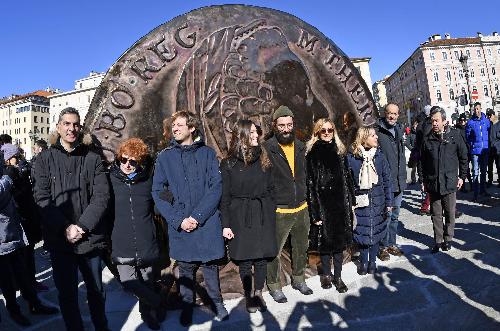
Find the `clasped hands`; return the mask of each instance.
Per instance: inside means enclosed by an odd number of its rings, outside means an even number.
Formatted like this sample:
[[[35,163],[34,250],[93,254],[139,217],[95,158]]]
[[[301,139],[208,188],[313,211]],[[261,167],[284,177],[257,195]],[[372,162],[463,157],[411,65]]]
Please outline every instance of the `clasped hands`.
[[[191,216],[189,217],[184,219],[181,224],[181,229],[187,232],[190,232],[194,230],[198,227],[198,221],[197,221],[192,217]]]
[[[77,225],[73,224],[71,224],[66,228],[65,232],[66,238],[69,242],[73,244],[80,240],[85,232],[82,228]]]

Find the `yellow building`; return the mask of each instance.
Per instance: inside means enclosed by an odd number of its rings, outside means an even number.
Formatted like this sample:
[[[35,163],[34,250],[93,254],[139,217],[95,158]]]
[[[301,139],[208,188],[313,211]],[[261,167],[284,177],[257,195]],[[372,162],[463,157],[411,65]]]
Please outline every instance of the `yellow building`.
[[[47,97],[53,94],[51,89],[36,91],[22,95],[14,95],[0,99],[0,133],[5,134],[9,134],[13,140],[13,144],[17,144],[24,152],[27,159],[32,158],[32,151],[35,140],[42,139],[48,140],[50,123],[49,122],[49,100]]]

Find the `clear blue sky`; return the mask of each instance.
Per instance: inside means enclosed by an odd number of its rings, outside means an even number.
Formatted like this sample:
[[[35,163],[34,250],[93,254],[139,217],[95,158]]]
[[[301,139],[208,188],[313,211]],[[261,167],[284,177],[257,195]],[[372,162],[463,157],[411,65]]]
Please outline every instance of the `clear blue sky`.
[[[0,96],[24,93],[49,86],[69,90],[73,88],[74,80],[86,76],[92,70],[105,72],[128,47],[157,26],[175,17],[198,7],[224,3],[220,1],[135,0],[82,0],[78,1],[68,0],[0,0]],[[449,33],[454,37],[475,36],[478,31],[488,35],[495,31],[500,32],[500,0],[466,1],[435,0],[405,1],[352,1],[325,1],[305,0],[289,1],[246,1],[247,4],[273,8],[288,12],[316,27],[335,42],[350,57],[371,57],[371,72],[373,82],[394,71],[429,35]]]

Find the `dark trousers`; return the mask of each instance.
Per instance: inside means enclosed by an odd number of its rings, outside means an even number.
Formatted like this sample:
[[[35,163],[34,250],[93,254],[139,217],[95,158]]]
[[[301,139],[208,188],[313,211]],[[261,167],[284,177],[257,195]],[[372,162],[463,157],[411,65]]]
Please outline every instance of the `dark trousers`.
[[[256,259],[253,260],[236,261],[239,268],[239,272],[242,283],[245,293],[250,293],[252,289],[252,282],[253,280],[255,290],[262,290],[264,286],[266,276],[267,268],[267,259]],[[254,267],[254,276],[252,276],[252,264]]]
[[[488,182],[491,183],[493,182],[493,176],[494,164],[496,165],[497,175],[499,178],[497,179],[500,184],[500,154],[497,154],[496,150],[494,149],[490,149],[490,154],[488,160]]]
[[[197,269],[201,266],[207,291],[209,297],[214,304],[222,303],[222,299],[219,280],[219,272],[217,264],[209,262],[205,263],[197,262],[187,262],[177,261],[179,266],[179,278],[180,292],[183,303],[189,305],[193,304],[195,300],[195,292],[196,286],[195,277]]]
[[[391,212],[389,212],[387,219],[386,236],[382,240],[381,245],[385,247],[390,247],[396,245],[396,240],[398,228],[400,211],[401,206],[402,202],[403,192],[393,192],[394,200],[394,204]]]
[[[5,255],[0,255],[0,287],[5,298],[7,310],[11,313],[16,313],[20,312],[20,308],[16,300],[16,295],[17,287],[18,285],[24,298],[27,301],[32,305],[36,305],[40,302],[31,279],[28,272],[25,261],[24,248],[20,248],[13,252]]]
[[[328,254],[321,254],[320,257],[321,262],[322,266],[322,271],[321,275],[332,275],[331,272],[332,266],[331,262],[332,256],[333,258],[333,262],[334,272],[333,276],[336,278],[342,277],[341,276],[343,257],[343,252],[336,252],[338,253]]]
[[[365,265],[369,262],[373,263],[376,262],[376,258],[379,250],[379,243],[369,246],[360,246],[360,262]]]
[[[139,302],[139,313],[144,314],[149,313],[153,309],[157,308],[162,304],[161,295],[155,291],[154,286],[156,278],[152,267],[139,268],[139,267],[127,265],[117,265],[117,267],[121,282],[125,290],[130,292],[138,298]]]
[[[34,286],[36,283],[36,274],[35,259],[34,254],[35,254],[34,250],[34,246],[35,245],[31,244],[24,248],[25,261],[29,278],[30,278]]]
[[[431,207],[431,217],[433,224],[435,242],[439,244],[445,241],[452,241],[454,233],[456,202],[456,192],[445,195],[441,195],[438,193],[430,193]],[[443,215],[444,217],[444,229],[443,226]]]
[[[96,330],[108,330],[107,321],[105,313],[105,293],[102,281],[102,252],[97,252],[80,255],[67,251],[51,250],[50,254],[52,262],[54,283],[58,291],[58,298],[61,311],[67,330],[72,331],[84,331],[84,329],[79,307],[78,294],[78,270],[79,270],[85,283],[87,291],[87,299],[92,321]]]
[[[268,265],[267,270],[267,285],[270,290],[276,290],[281,289],[280,275],[281,265],[280,256],[289,234],[291,238],[292,262],[292,281],[296,283],[305,282],[305,272],[307,264],[307,251],[309,242],[308,238],[309,234],[310,224],[308,209],[307,208],[295,213],[276,213],[276,232],[278,247],[279,251],[277,257],[272,260]]]

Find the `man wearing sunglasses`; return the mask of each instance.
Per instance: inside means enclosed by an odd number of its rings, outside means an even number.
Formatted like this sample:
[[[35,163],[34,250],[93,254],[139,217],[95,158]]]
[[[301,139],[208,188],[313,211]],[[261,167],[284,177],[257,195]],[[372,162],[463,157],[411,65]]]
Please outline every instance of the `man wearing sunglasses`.
[[[57,289],[60,308],[67,330],[84,331],[83,321],[80,313],[78,297],[78,270],[81,274],[86,285],[88,303],[93,324],[96,330],[108,330],[108,324],[105,313],[105,294],[102,279],[102,263],[108,246],[107,235],[108,226],[104,217],[109,201],[109,186],[103,163],[99,155],[91,151],[92,138],[88,135],[82,136],[79,113],[76,109],[69,107],[61,111],[56,128],[58,134],[53,137],[51,147],[38,156],[33,172],[36,179],[34,189],[35,200],[40,208],[41,214],[42,231],[45,249],[49,251],[52,263],[54,283]]]
[[[391,171],[391,184],[394,197],[394,205],[391,212],[388,213],[387,231],[385,237],[382,241],[378,256],[380,260],[385,261],[390,260],[390,255],[399,256],[403,255],[401,249],[396,245],[396,241],[400,209],[404,190],[406,187],[406,180],[407,176],[404,139],[402,125],[397,122],[400,114],[398,104],[390,103],[385,106],[384,113],[384,117],[379,120],[378,126],[376,131],[379,138],[379,145],[389,164]]]

